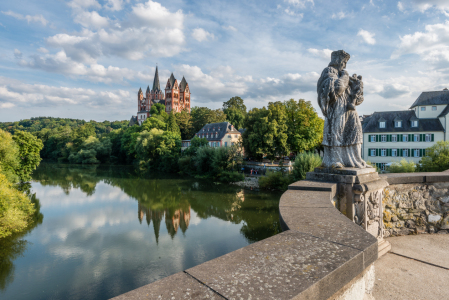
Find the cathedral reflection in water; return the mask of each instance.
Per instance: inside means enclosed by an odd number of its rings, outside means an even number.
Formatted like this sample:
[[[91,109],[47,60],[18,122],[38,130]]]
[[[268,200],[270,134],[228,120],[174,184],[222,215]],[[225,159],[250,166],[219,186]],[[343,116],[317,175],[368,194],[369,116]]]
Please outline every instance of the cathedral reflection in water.
[[[138,217],[140,224],[145,217],[147,225],[150,226],[151,221],[153,224],[154,233],[156,238],[156,242],[158,242],[160,227],[163,218],[165,217],[165,224],[168,232],[173,239],[180,227],[183,233],[185,233],[189,225],[190,221],[190,212],[191,208],[189,204],[187,209],[175,209],[177,210],[169,209],[152,210],[144,206],[139,203],[138,206]]]

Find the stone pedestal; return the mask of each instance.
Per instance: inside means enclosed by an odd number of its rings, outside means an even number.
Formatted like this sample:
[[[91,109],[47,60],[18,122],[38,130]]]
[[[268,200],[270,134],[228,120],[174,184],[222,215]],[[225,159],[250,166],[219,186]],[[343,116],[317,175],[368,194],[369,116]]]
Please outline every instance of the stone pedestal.
[[[352,221],[361,226],[367,231],[378,239],[379,243],[379,257],[389,251],[391,247],[388,242],[383,239],[384,226],[383,225],[383,208],[382,203],[384,188],[388,186],[387,182],[379,177],[374,168],[366,168],[362,169],[356,168],[324,168],[320,167],[311,172],[307,173],[306,179],[312,181],[328,182],[337,183],[337,196],[334,200],[335,206]]]

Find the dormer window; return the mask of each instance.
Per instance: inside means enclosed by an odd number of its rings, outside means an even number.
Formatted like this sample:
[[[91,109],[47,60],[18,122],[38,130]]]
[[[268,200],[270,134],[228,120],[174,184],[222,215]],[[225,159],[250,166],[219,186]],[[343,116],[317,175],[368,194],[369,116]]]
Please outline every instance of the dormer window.
[[[426,111],[426,107],[421,107],[421,111]]]
[[[411,122],[411,127],[418,127],[418,121],[416,120],[412,121]]]
[[[395,127],[398,128],[402,127],[402,121],[395,121]]]
[[[380,121],[379,124],[379,128],[385,128],[386,126],[386,122],[384,121]]]

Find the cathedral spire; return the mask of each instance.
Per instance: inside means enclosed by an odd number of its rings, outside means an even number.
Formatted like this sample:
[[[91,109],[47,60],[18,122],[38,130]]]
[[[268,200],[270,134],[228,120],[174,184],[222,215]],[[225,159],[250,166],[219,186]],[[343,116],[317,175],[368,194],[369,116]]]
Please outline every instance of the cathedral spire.
[[[156,69],[154,79],[152,91],[159,91],[161,90],[160,87],[158,72],[158,68],[156,65]]]

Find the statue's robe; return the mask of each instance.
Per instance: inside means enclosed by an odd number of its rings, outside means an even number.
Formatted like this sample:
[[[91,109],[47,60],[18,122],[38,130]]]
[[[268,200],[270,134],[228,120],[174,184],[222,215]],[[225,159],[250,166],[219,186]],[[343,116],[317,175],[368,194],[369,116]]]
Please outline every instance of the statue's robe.
[[[353,97],[349,80],[349,76],[346,71],[339,72],[336,68],[330,66],[324,69],[317,84],[318,102],[325,119],[322,144],[325,150],[323,165],[327,167],[340,166],[339,163],[346,167],[355,167],[362,168],[366,167],[366,163],[361,159],[361,145],[363,141],[363,136],[361,123],[356,110],[348,110],[348,104],[353,102]],[[355,106],[360,105],[363,101],[363,97],[356,97],[354,104]]]

